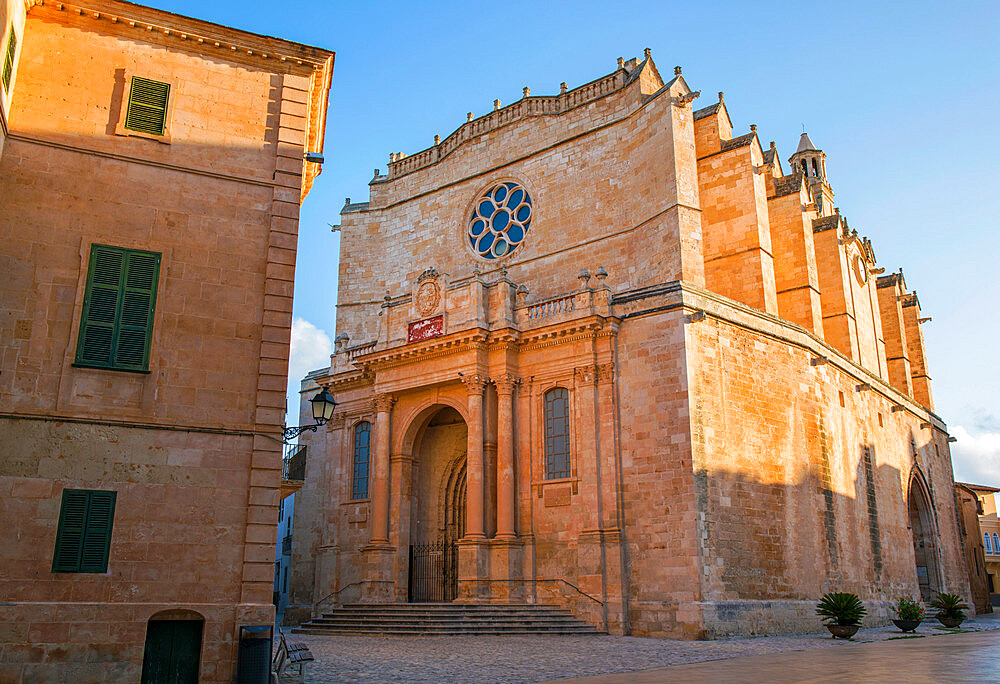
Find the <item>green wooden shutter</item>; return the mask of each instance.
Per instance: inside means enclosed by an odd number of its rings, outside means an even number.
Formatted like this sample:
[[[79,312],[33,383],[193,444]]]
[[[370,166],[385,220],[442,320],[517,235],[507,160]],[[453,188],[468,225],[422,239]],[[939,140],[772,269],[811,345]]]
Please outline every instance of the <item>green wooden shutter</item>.
[[[116,500],[116,491],[91,491],[89,495],[89,502],[81,556],[79,572],[103,573],[107,571],[108,560],[113,526],[113,519]]]
[[[160,254],[101,245],[92,245],[91,254],[76,360],[77,365],[143,371],[147,370],[152,332],[160,259]]]
[[[98,245],[92,245],[84,308],[76,359],[78,363],[106,366],[111,364],[120,287],[125,257],[124,250]]]
[[[52,572],[75,572],[102,573],[107,571],[116,497],[116,491],[94,491],[64,489],[63,494],[52,568]]]
[[[64,490],[62,499],[52,568],[52,572],[79,572],[80,560],[82,554],[87,515],[88,492],[77,490]]]
[[[132,78],[125,124],[126,129],[153,135],[163,135],[165,131],[166,115],[170,88],[169,84],[134,76]]]
[[[127,254],[118,338],[115,353],[115,365],[119,367],[138,368],[145,369],[148,365],[148,355],[151,338],[154,308],[160,258],[158,254],[134,251]]]
[[[14,29],[14,25],[11,23],[6,51],[5,51],[2,75],[2,81],[5,90],[9,90],[17,42],[17,38]]]

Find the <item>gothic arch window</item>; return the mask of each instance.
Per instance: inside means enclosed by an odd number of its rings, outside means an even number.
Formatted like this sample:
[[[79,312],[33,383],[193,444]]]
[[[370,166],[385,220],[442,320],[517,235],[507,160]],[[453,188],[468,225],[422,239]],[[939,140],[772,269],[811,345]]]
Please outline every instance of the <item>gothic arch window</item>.
[[[992,535],[993,543],[994,554],[1000,554],[1000,535],[995,533]]]
[[[357,424],[354,429],[353,469],[352,486],[352,500],[368,499],[370,452],[370,442],[371,426],[369,422],[363,421]]]
[[[990,536],[988,533],[984,533],[984,549],[986,554],[992,554],[992,549]]]
[[[569,393],[567,389],[562,387],[555,387],[544,393],[545,453],[545,479],[569,478],[571,474],[570,459],[569,406]]]
[[[473,207],[467,230],[467,238],[475,255],[483,259],[492,260],[504,257],[512,252],[523,242],[531,224],[533,211],[532,201],[526,189],[519,183],[509,181],[496,184],[480,196]]]

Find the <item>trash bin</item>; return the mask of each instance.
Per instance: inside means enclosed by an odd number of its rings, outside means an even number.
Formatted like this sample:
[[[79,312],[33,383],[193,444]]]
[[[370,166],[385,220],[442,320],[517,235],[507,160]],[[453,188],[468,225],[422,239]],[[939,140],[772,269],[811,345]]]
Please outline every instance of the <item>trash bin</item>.
[[[269,684],[270,678],[270,667],[273,638],[273,626],[269,625],[240,626],[239,637],[237,671],[237,684]]]

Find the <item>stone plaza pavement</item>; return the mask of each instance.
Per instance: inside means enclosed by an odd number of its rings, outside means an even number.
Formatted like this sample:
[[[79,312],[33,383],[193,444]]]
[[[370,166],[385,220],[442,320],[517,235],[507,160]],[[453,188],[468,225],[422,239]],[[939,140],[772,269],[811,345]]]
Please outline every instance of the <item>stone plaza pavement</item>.
[[[307,668],[305,682],[429,682],[524,683],[587,677],[587,684],[617,684],[627,682],[694,681],[704,682],[727,681],[914,681],[1000,681],[1000,614],[968,620],[962,629],[980,633],[954,633],[940,629],[935,620],[925,621],[917,631],[928,638],[898,639],[900,632],[891,626],[860,631],[852,642],[834,640],[827,634],[817,634],[697,641],[605,636],[431,637],[367,637],[296,635],[290,637],[307,644],[317,660]],[[911,675],[904,667],[918,668]]]

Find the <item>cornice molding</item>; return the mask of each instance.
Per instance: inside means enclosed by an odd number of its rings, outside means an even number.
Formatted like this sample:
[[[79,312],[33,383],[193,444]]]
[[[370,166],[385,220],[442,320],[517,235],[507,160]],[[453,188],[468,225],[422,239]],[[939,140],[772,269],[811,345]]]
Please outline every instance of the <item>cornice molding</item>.
[[[266,62],[271,70],[281,63],[289,72],[303,66],[306,70],[322,69],[334,53],[329,50],[253,33],[140,5],[109,0],[88,0],[81,2],[55,2],[51,0],[29,0],[27,7],[29,14],[45,13],[58,18],[60,12],[102,22],[102,29],[126,34],[140,31],[170,40],[190,51],[217,58],[223,57],[230,59],[237,56],[243,61]]]

